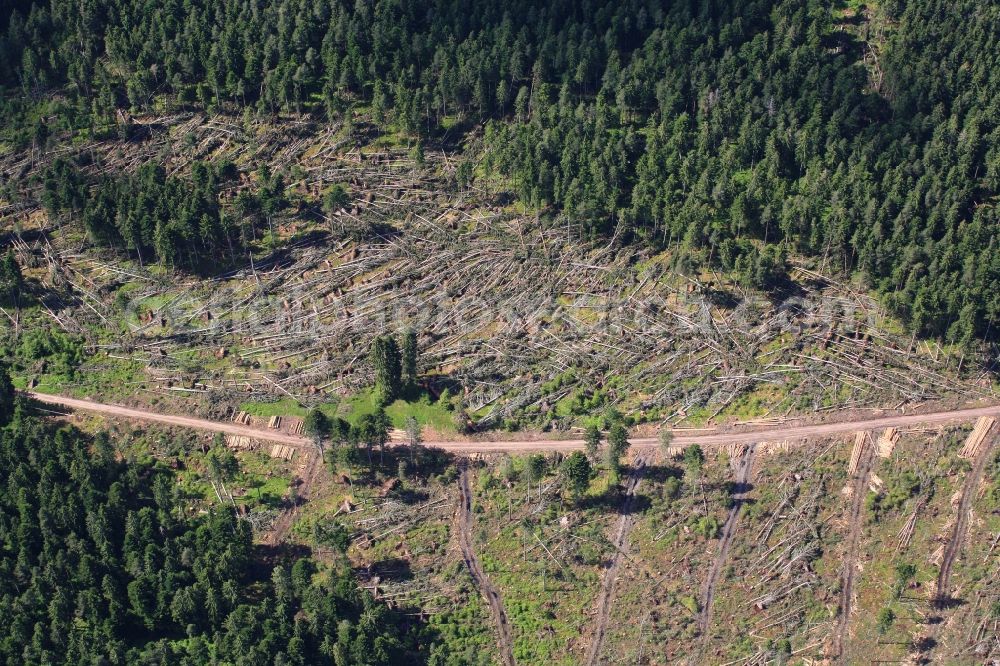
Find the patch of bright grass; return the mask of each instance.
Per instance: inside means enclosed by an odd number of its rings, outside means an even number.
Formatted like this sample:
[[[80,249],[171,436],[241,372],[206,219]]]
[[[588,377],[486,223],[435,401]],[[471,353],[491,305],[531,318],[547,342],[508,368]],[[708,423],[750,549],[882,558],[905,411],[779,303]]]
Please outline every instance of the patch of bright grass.
[[[454,430],[453,415],[449,405],[430,400],[429,396],[425,395],[413,401],[396,400],[385,409],[395,428],[404,428],[406,420],[412,415],[422,426],[428,426],[439,432],[450,432]],[[373,394],[369,389],[355,395],[344,401],[343,407],[337,414],[352,424],[357,424],[364,415],[374,413],[376,407]]]

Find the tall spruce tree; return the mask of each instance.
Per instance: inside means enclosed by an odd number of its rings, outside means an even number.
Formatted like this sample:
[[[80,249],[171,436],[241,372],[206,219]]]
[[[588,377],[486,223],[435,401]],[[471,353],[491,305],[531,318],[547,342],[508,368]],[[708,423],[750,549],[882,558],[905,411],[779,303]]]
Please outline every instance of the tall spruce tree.
[[[401,373],[402,389],[407,395],[412,396],[415,392],[417,387],[418,367],[418,354],[419,356],[417,336],[413,329],[408,329],[403,333],[401,368]]]
[[[370,353],[370,359],[375,375],[375,383],[374,388],[376,404],[382,408],[390,404],[400,395],[402,370],[400,350],[396,341],[391,335],[378,336],[373,342]]]

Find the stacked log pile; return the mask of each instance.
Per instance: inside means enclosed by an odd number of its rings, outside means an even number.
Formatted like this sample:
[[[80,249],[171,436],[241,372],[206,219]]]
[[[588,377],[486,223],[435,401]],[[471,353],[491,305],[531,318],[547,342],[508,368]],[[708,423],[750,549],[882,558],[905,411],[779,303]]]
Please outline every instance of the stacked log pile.
[[[995,424],[997,420],[991,417],[980,417],[977,421],[972,431],[967,438],[962,448],[959,453],[959,457],[970,460],[976,458],[980,451],[989,433]]]

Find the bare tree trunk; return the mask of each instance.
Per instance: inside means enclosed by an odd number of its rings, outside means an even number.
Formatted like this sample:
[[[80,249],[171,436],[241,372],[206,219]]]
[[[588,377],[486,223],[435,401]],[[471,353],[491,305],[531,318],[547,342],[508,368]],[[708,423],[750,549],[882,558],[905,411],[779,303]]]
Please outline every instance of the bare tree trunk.
[[[212,479],[211,484],[212,488],[216,495],[220,503],[224,503],[224,501],[221,495],[217,486],[217,483],[213,480]]]
[[[233,497],[226,487],[222,479],[219,479],[219,484],[222,488],[223,491],[228,498],[230,503],[235,507],[235,502]]]

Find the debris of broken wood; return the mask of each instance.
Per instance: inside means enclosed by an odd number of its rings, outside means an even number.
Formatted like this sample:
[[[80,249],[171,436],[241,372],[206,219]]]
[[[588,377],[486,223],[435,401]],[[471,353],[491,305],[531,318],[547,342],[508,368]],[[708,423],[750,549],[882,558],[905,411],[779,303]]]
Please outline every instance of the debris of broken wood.
[[[879,457],[884,458],[890,457],[900,436],[899,430],[893,427],[888,427],[883,433],[876,442],[876,452]]]

